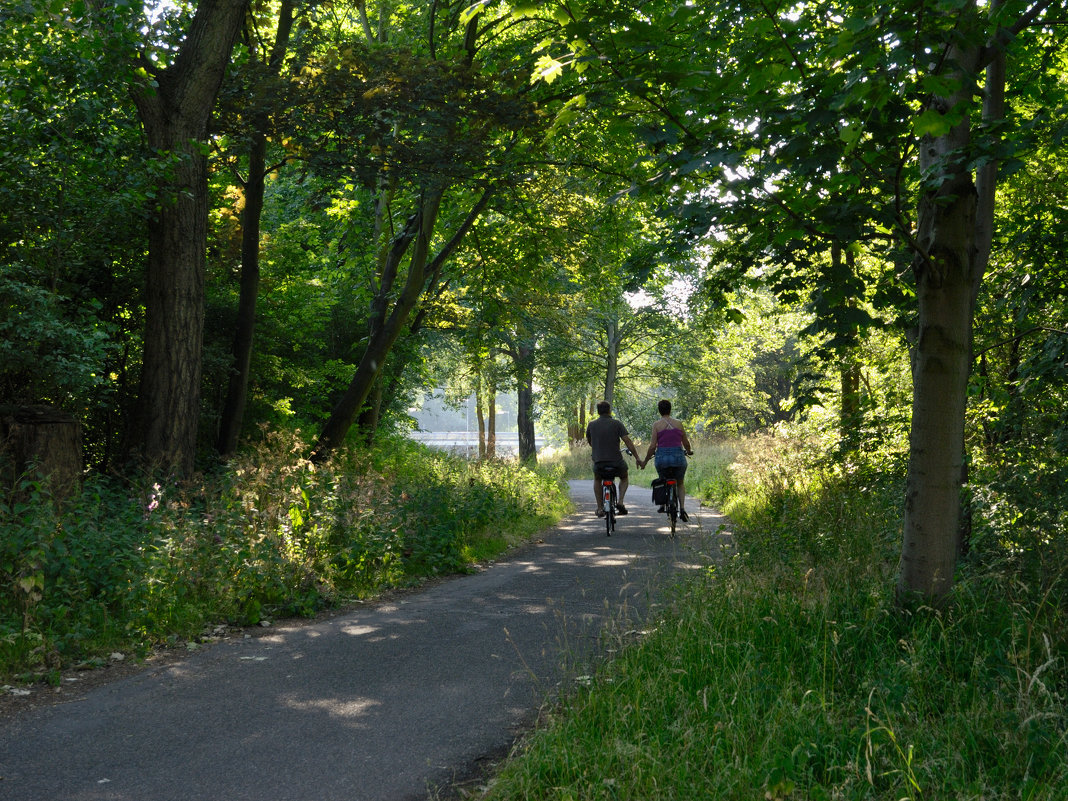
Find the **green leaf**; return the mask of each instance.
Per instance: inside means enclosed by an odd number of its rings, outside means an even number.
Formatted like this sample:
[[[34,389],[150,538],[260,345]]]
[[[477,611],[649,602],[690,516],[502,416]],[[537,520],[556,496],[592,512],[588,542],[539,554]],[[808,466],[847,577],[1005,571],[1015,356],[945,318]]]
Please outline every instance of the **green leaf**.
[[[856,121],[850,121],[841,128],[839,132],[840,139],[847,145],[847,152],[852,151],[855,147],[860,139],[863,131],[862,126]]]
[[[563,71],[563,64],[550,56],[545,55],[538,58],[535,67],[535,71],[530,82],[535,83],[539,80],[544,80],[547,84],[551,84]]]
[[[914,133],[919,137],[929,136],[933,138],[937,138],[944,135],[950,131],[952,127],[952,123],[944,114],[932,109],[928,109],[921,114],[916,119],[913,126]]]
[[[483,10],[483,8],[486,4],[485,0],[480,0],[480,2],[476,2],[466,8],[461,12],[460,19],[460,24],[465,25],[475,16]]]
[[[933,74],[925,76],[919,83],[924,91],[936,96],[945,97],[953,94],[961,88],[961,82],[959,78],[955,79],[945,75],[939,74]]]

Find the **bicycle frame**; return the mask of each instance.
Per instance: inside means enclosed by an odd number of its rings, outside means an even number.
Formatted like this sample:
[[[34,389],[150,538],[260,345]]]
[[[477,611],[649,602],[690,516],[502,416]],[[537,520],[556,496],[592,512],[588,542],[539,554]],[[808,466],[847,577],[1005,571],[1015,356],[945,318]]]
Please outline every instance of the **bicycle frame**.
[[[601,479],[602,489],[602,507],[605,513],[606,531],[606,535],[610,537],[615,527],[615,515],[616,491],[615,477],[609,478],[606,477]]]
[[[677,480],[673,478],[667,478],[666,483],[668,494],[666,509],[669,517],[671,537],[674,537],[676,529],[676,524],[678,516]]]

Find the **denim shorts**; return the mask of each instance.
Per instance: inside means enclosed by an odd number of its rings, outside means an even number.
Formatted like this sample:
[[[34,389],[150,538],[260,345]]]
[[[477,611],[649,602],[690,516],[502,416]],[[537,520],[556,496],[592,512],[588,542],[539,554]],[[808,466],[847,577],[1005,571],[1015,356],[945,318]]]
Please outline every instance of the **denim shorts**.
[[[685,473],[687,465],[687,461],[683,447],[668,447],[666,448],[658,448],[655,454],[655,466],[658,472],[666,468],[675,468],[674,473],[676,477],[682,477]]]

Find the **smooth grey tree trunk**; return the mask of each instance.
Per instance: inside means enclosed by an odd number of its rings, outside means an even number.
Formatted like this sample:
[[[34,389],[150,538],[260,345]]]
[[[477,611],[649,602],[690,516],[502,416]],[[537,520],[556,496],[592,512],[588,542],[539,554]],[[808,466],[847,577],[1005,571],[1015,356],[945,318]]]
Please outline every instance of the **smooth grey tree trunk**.
[[[968,380],[971,369],[974,307],[991,248],[997,166],[993,158],[978,172],[978,186],[966,162],[976,149],[970,122],[967,117],[943,136],[921,141],[920,164],[923,175],[941,178],[920,200],[917,236],[918,253],[912,265],[916,280],[919,318],[912,350],[913,398],[909,464],[903,524],[903,542],[897,590],[899,601],[942,604],[952,588],[960,544],[961,494],[965,478],[964,433]],[[1003,118],[1005,81],[1004,39],[990,45],[950,46],[945,63],[957,66],[950,74],[961,83],[954,95],[933,98],[934,107],[943,114],[968,105],[977,91],[970,78],[986,70],[986,90],[982,116],[986,123]]]

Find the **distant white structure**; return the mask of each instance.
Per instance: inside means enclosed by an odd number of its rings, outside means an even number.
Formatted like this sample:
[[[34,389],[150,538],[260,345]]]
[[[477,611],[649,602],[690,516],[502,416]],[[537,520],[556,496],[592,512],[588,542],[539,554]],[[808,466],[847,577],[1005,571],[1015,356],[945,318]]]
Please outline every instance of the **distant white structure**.
[[[475,395],[471,394],[459,408],[445,403],[441,390],[436,390],[427,397],[421,407],[409,409],[409,413],[417,423],[418,429],[409,433],[410,438],[433,447],[477,458],[479,442]],[[518,455],[518,438],[515,405],[515,398],[510,395],[498,394],[496,401],[497,407],[495,441],[496,455],[503,457]],[[536,451],[541,451],[546,443],[545,437],[535,436]]]
[[[436,432],[414,431],[409,434],[410,438],[430,446],[477,458],[479,445],[478,432],[455,431],[451,432]],[[516,456],[518,452],[518,432],[497,432],[495,440],[496,455],[501,457]],[[546,444],[545,437],[535,436],[535,449],[540,452]]]

